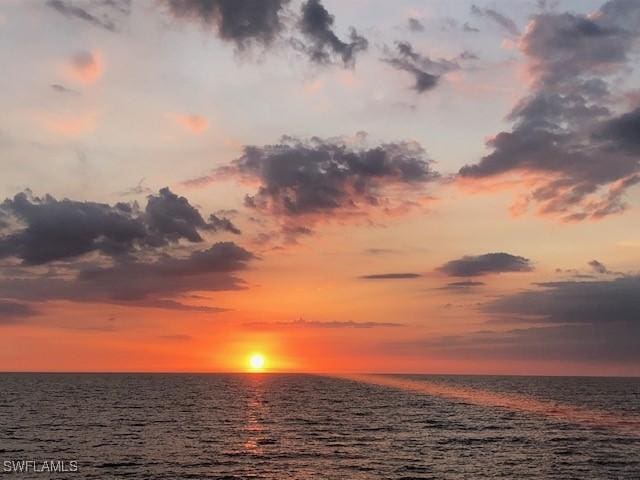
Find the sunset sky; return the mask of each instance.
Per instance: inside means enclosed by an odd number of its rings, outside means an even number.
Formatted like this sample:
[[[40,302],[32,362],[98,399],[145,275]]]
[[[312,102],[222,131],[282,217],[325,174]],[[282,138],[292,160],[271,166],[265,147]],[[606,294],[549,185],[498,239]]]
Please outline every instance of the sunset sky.
[[[262,353],[268,371],[640,375],[640,71],[640,3],[636,0],[471,0],[148,0],[11,0],[0,3],[0,99],[0,340],[0,370],[75,371],[244,371],[252,354]]]

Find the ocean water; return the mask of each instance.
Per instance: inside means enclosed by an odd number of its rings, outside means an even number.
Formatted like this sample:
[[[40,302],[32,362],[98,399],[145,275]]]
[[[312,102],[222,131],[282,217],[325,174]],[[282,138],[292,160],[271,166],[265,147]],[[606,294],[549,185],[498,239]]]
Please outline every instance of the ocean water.
[[[0,474],[3,478],[266,479],[640,479],[640,379],[470,376],[364,376],[344,378],[307,375],[267,374],[0,374]],[[76,462],[77,471],[51,474],[6,472],[8,463],[28,460],[42,470],[42,462]]]

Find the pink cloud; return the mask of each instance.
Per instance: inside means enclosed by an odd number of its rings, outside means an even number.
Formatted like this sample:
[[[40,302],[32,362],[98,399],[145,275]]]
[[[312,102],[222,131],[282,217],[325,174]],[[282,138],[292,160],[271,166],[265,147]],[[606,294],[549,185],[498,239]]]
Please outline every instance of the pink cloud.
[[[174,119],[178,124],[186,129],[191,133],[196,134],[200,134],[206,130],[207,130],[209,124],[208,120],[204,117],[199,115],[191,114],[175,114]]]

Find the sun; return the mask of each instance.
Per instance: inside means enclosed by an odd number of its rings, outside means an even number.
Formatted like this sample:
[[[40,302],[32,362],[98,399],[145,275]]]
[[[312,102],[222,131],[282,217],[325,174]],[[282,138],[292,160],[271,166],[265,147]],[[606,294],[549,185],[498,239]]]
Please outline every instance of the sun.
[[[255,371],[260,371],[264,370],[265,364],[265,357],[260,353],[254,353],[250,355],[248,362],[250,370]]]

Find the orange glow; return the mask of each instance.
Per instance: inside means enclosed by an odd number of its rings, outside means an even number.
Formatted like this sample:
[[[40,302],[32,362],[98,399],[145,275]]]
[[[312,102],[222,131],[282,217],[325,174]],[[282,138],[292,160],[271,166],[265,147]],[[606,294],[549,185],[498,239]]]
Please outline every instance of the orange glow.
[[[179,114],[175,114],[175,121],[184,128],[191,133],[195,134],[199,134],[205,131],[208,127],[208,120],[204,117],[197,115],[189,114],[191,115]]]

